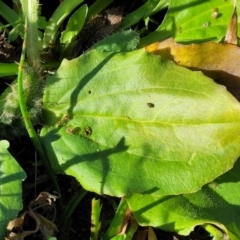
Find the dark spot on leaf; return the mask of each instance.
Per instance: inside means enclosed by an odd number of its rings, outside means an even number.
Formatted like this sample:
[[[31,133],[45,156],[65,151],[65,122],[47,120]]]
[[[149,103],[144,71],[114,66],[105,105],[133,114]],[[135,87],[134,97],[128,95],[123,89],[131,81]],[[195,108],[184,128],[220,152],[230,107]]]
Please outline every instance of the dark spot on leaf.
[[[70,135],[76,134],[80,131],[80,127],[78,127],[72,128],[72,126],[68,126],[66,129],[66,133],[68,133]]]
[[[90,89],[88,92],[90,95],[92,93]]]
[[[70,117],[71,116],[67,115],[65,116],[60,120],[57,122],[58,127],[64,126],[65,125],[69,122],[70,118]]]
[[[90,136],[92,134],[92,130],[89,126],[85,128],[84,131],[84,132],[86,136]]]
[[[71,126],[68,126],[66,129],[66,133],[70,135],[74,134],[72,132],[73,130]]]
[[[72,130],[72,134],[74,134],[78,133],[81,129],[80,127],[76,127]]]
[[[214,18],[215,19],[219,17],[219,15],[218,11],[213,11],[211,15],[213,19]]]
[[[209,185],[210,187],[215,189],[221,187],[221,186],[214,182],[211,182]]]
[[[205,22],[203,25],[204,28],[207,28],[210,24],[210,22]]]
[[[147,106],[150,108],[154,108],[154,104],[152,103],[147,103]]]

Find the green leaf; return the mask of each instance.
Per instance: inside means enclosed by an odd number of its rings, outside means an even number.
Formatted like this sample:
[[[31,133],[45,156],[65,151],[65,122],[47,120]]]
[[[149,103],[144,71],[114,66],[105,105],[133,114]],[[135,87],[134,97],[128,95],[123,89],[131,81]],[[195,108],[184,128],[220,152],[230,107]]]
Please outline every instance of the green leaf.
[[[43,42],[43,48],[49,47],[47,46],[50,44],[54,44],[57,36],[58,32],[60,26],[64,20],[72,11],[75,8],[81,3],[84,1],[82,0],[65,0],[60,4],[51,17],[44,33]]]
[[[102,40],[101,40],[94,45],[93,45],[92,49],[97,49],[98,51],[109,52],[126,52],[136,50],[139,44],[139,42],[140,38],[138,33],[134,31],[130,30],[126,30],[126,31],[119,32],[112,35],[108,36]]]
[[[102,194],[121,196],[149,191],[153,192],[157,195],[187,193],[199,190],[202,186],[230,169],[240,154],[240,106],[236,99],[226,91],[225,87],[218,85],[199,72],[192,72],[140,49],[132,52],[114,54],[96,51],[91,51],[85,55],[71,61],[64,60],[55,75],[48,78],[43,101],[45,126],[41,131],[42,142],[55,172],[64,172],[77,178],[85,189]]]
[[[18,21],[19,17],[19,15],[12,9],[2,1],[0,0],[0,13],[1,17],[2,17],[10,24],[12,24]]]
[[[97,0],[89,7],[88,12],[87,20],[89,20],[94,16],[98,14],[108,7],[114,0]]]
[[[18,24],[12,28],[8,35],[8,41],[11,42],[16,40],[19,35],[22,36],[24,31],[24,25],[21,23]]]
[[[113,240],[126,240],[127,239],[127,235],[125,234],[120,234],[122,235],[118,235],[110,239]]]
[[[87,4],[85,4],[82,6],[76,11],[74,13],[70,18],[67,24],[66,28],[61,34],[60,43],[65,44],[67,44],[71,42],[77,35],[81,30],[83,26],[87,15],[88,9]]]
[[[25,173],[15,160],[9,153],[6,149],[9,147],[9,143],[3,139],[0,143],[0,156],[1,154],[0,161],[0,239],[3,239],[6,235],[6,228],[9,221],[14,219],[22,208],[22,182],[26,177]]]
[[[166,39],[173,36],[176,42],[200,42],[212,40],[219,41],[225,36],[228,24],[229,24],[234,7],[231,1],[220,1],[216,0],[206,1],[185,0],[181,1],[170,1],[169,9],[163,23],[159,27],[156,31],[141,39],[141,44],[149,44],[157,41],[161,41]],[[214,9],[217,9],[218,18],[215,18],[212,16]]]
[[[239,224],[240,212],[240,193],[239,195],[240,181],[239,171],[240,165],[240,158],[236,163],[233,169],[218,178],[212,182],[203,187],[202,190],[195,193],[185,195],[173,196],[166,196],[158,197],[146,194],[146,195],[135,194],[126,198],[130,208],[140,225],[158,227],[167,231],[175,231],[183,235],[188,235],[193,230],[196,225],[214,224],[226,234],[230,238],[223,238],[225,239],[238,240],[240,235],[240,228]]]
[[[122,198],[117,208],[114,216],[104,234],[102,238],[104,240],[106,240],[114,238],[114,236],[116,236],[121,232],[123,223],[126,216],[126,212],[128,208],[128,205],[125,199],[123,198]]]
[[[124,17],[122,22],[120,26],[121,29],[127,29],[133,25],[136,24],[143,19],[145,19],[150,16],[156,13],[165,8],[169,5],[169,0],[162,0],[158,1],[152,0],[148,0],[147,2],[143,4],[137,9],[126,16]]]
[[[0,63],[0,77],[15,75],[17,75],[18,71],[18,65],[15,63]]]
[[[44,16],[39,16],[38,19],[38,28],[41,29],[45,29],[48,23],[46,20],[46,17]]]
[[[85,4],[82,6],[76,11],[74,13],[70,18],[67,24],[66,28],[61,34],[60,42],[61,44],[61,57],[59,58],[63,59],[65,57],[67,58],[72,55],[72,51],[75,44],[75,40],[82,29],[85,22],[88,10],[87,4]]]

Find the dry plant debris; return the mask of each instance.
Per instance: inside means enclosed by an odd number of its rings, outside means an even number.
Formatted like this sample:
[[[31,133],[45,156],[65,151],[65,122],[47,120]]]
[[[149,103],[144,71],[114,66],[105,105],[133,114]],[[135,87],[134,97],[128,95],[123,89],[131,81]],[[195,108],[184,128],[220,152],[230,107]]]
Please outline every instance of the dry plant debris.
[[[47,240],[50,237],[54,236],[54,233],[58,232],[58,229],[54,222],[55,221],[56,211],[54,201],[61,196],[51,194],[47,192],[41,192],[38,197],[33,200],[29,203],[28,210],[21,214],[21,216],[9,222],[7,228],[10,232],[8,236],[4,240],[21,240],[28,236],[37,232],[40,230],[41,234],[42,234],[43,238]],[[35,228],[32,230],[30,224],[33,220],[35,224]],[[40,208],[43,210],[41,214],[35,211]]]

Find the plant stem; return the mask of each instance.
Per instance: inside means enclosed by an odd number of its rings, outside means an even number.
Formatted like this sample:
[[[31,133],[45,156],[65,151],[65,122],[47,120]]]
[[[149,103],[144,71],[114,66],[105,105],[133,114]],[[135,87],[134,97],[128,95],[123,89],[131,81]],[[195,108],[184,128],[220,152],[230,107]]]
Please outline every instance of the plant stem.
[[[213,236],[213,240],[220,240],[224,239],[224,233],[222,232],[217,228],[213,225],[209,224],[204,224],[201,226]]]
[[[110,225],[106,231],[105,232],[103,238],[103,240],[107,240],[110,239],[115,236],[118,235],[121,230],[121,229],[125,214],[128,208],[128,205],[125,199],[123,198],[122,198],[118,206],[118,208],[112,221],[111,221]]]
[[[86,189],[81,189],[76,195],[72,197],[67,206],[64,212],[61,216],[60,222],[61,222],[62,229],[63,233],[68,234],[68,230],[71,222],[72,213],[73,214],[76,208],[84,197],[87,195],[88,191],[84,190]],[[62,236],[64,235],[62,234],[59,239],[59,240],[64,239],[66,239],[66,235]]]
[[[100,200],[98,199],[97,201],[94,197],[92,200],[92,204],[91,221],[91,233],[90,240],[98,240],[99,233],[101,225],[100,218],[101,211],[102,207],[102,205],[100,205]]]
[[[34,128],[33,127],[29,113],[26,106],[26,103],[23,91],[23,71],[25,59],[26,51],[27,31],[28,24],[30,24],[27,20],[26,18],[25,21],[25,31],[24,35],[22,51],[20,59],[20,61],[18,69],[18,95],[20,108],[23,119],[24,122],[29,136],[33,143],[35,148],[38,152],[45,167],[53,183],[56,190],[60,193],[60,190],[55,178],[55,176],[52,170],[49,162],[47,158]]]
[[[40,60],[38,48],[38,22],[37,24],[38,18],[38,1],[36,0],[30,0],[32,1],[26,0],[21,0],[23,12],[27,22],[28,31],[27,32],[27,40],[28,46],[27,50],[28,62],[31,67],[33,67],[36,72],[40,72],[41,68],[40,67]]]

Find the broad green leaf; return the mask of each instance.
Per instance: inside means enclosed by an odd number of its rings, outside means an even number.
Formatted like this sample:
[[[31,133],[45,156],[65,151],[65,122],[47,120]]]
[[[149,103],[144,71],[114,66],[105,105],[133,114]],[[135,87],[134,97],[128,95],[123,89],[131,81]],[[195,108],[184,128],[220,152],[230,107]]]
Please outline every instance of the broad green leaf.
[[[140,38],[138,33],[134,31],[130,30],[126,30],[126,31],[119,32],[112,35],[108,36],[102,40],[101,40],[94,45],[93,45],[92,49],[97,49],[98,51],[107,52],[126,52],[136,50],[138,47]]]
[[[22,208],[22,182],[26,177],[25,173],[15,160],[6,149],[10,146],[8,142],[3,139],[0,143],[0,239],[4,239],[6,232],[6,228],[9,221],[14,219]]]
[[[135,194],[127,198],[128,203],[136,218],[140,225],[158,227],[164,230],[171,231],[175,231],[183,235],[188,235],[193,230],[196,225],[202,225],[208,223],[214,224],[224,232],[232,240],[238,240],[240,235],[240,227],[239,223],[240,213],[240,195],[239,191],[240,185],[240,177],[239,173],[240,165],[240,158],[231,170],[205,186],[199,191],[195,193],[185,195],[173,196],[166,196],[158,197],[151,195],[147,195]]]
[[[207,1],[185,0],[180,1],[170,1],[169,9],[165,18],[163,22],[156,31],[141,40],[141,44],[149,44],[154,42],[163,40],[170,37],[174,38],[176,42],[190,42],[197,41],[199,42],[211,40],[219,41],[225,36],[228,24],[229,24],[234,7],[231,1],[223,1],[215,0]],[[214,17],[214,12],[217,12],[217,18]]]
[[[211,181],[231,168],[240,154],[240,106],[236,99],[226,91],[225,87],[218,85],[199,72],[192,72],[160,57],[148,53],[143,49],[125,53],[105,53],[93,50],[82,56],[71,61],[64,60],[55,75],[47,79],[43,102],[45,127],[41,131],[42,142],[53,167],[56,172],[64,172],[77,178],[85,189],[102,194],[121,196],[149,191],[153,192],[157,195],[187,193],[199,190],[206,183]]]

